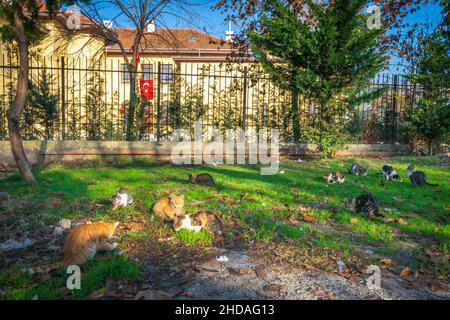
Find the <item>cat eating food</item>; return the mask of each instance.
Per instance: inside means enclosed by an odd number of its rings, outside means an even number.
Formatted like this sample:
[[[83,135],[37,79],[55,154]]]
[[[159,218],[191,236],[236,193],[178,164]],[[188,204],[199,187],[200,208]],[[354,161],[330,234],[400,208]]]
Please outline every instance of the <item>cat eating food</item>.
[[[352,213],[359,213],[361,212],[365,214],[370,217],[371,216],[381,216],[380,211],[380,202],[372,193],[368,192],[356,197],[354,197],[350,205],[350,209]]]
[[[121,188],[116,194],[112,196],[111,200],[113,205],[112,211],[113,209],[113,211],[120,207],[125,207],[129,205],[133,204],[133,198],[129,192],[127,188]]]
[[[386,180],[389,181],[391,180],[398,181],[400,180],[400,176],[398,175],[396,171],[391,164],[387,164],[382,167],[381,172]]]
[[[63,250],[64,257],[63,261],[40,268],[40,267],[29,269],[29,273],[44,273],[61,267],[65,267],[71,265],[77,265],[82,264],[93,258],[98,250],[113,250],[117,245],[108,241],[113,237],[119,222],[110,223],[101,221],[101,222],[86,224],[80,224],[70,233],[65,242]]]
[[[333,171],[335,172],[331,172],[328,176],[324,176],[324,181],[330,184],[339,183],[343,183],[345,180],[345,176],[339,171]]]
[[[438,184],[431,184],[426,181],[427,178],[425,173],[421,171],[417,171],[414,165],[410,164],[407,169],[406,171],[406,175],[410,180],[413,185],[424,186],[438,186]]]
[[[205,186],[210,186],[214,185],[214,180],[212,176],[210,174],[206,173],[203,173],[198,175],[192,174],[189,175],[189,181],[192,183]]]
[[[362,176],[367,176],[368,170],[367,168],[363,166],[356,163],[354,163],[348,170],[349,173],[353,175]]]
[[[175,218],[174,226],[174,230],[178,232],[178,231],[182,229],[186,229],[191,231],[198,232],[203,229],[212,234],[222,235],[222,223],[216,214],[208,211],[200,210],[196,214],[190,215],[185,215],[179,216]]]
[[[157,200],[153,208],[154,214],[161,219],[166,222],[174,222],[175,217],[179,216],[184,215],[185,211],[184,210],[184,195],[167,195],[169,196],[164,196]]]

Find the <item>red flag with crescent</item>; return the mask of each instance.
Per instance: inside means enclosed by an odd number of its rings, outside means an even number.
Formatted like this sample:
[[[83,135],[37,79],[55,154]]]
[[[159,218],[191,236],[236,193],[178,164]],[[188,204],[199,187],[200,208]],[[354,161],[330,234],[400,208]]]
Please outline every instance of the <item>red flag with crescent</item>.
[[[149,79],[140,79],[140,88],[141,96],[145,98],[147,100],[153,100],[153,80]]]

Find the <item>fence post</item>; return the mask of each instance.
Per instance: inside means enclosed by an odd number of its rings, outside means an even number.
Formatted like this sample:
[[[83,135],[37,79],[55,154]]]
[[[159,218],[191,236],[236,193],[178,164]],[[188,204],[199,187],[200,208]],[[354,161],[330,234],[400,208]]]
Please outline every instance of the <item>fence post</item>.
[[[243,92],[243,104],[242,123],[242,129],[245,133],[246,128],[247,108],[247,90],[248,72],[248,68],[246,65],[244,68],[244,77],[243,82],[244,80],[243,87],[244,85]]]
[[[158,62],[157,84],[157,141],[160,141],[161,133],[161,103],[160,99],[161,95],[161,62]]]
[[[65,81],[65,61],[64,57],[60,57],[61,65],[61,104],[62,124],[62,140],[65,140],[65,130],[66,123],[65,96],[65,86],[66,88]]]
[[[398,75],[394,75],[393,80],[394,81],[393,88],[392,110],[392,114],[391,135],[391,144],[394,144],[396,136],[397,122],[397,104],[398,84]]]

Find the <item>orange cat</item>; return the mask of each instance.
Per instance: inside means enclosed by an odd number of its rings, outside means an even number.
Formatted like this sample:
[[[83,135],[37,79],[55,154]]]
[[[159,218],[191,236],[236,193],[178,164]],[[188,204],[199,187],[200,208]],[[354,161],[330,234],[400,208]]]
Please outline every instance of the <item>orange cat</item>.
[[[184,215],[185,211],[184,210],[184,195],[173,196],[175,195],[171,195],[169,196],[165,196],[157,200],[153,208],[153,213],[164,221],[173,222],[176,216]]]
[[[112,250],[117,246],[108,241],[113,235],[120,222],[110,223],[101,221],[96,223],[79,225],[71,232],[66,240],[63,250],[64,256],[64,260],[60,262],[41,268],[40,267],[29,269],[30,273],[43,272],[48,272],[54,269],[71,265],[77,265],[85,263],[91,258],[93,258],[98,250]]]

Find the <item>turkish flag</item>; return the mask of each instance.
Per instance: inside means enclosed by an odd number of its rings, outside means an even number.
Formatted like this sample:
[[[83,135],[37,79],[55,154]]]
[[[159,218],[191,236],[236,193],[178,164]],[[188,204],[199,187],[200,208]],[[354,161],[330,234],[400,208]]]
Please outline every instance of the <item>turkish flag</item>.
[[[147,100],[153,100],[153,80],[149,79],[143,80],[145,79],[140,79],[140,88],[141,96],[143,97]]]

